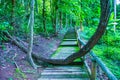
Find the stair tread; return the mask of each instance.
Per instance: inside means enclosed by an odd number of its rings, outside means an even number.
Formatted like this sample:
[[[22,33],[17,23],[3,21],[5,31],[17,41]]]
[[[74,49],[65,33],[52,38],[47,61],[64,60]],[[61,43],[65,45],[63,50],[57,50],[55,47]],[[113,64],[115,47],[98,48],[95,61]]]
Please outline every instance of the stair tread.
[[[64,59],[74,53],[79,51],[79,48],[77,47],[59,47],[52,56],[51,58],[54,59]]]
[[[64,41],[59,45],[64,46],[77,46],[77,41]]]
[[[77,41],[77,39],[63,39],[63,41]]]
[[[37,80],[91,80],[88,78],[40,78]]]

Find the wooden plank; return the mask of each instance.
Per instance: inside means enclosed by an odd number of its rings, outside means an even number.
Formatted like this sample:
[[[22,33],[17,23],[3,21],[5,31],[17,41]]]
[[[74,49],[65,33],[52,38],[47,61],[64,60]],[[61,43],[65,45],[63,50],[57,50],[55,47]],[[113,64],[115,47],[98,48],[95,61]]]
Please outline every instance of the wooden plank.
[[[52,69],[46,69],[43,71],[50,72],[54,72],[52,71],[57,72],[66,72],[64,71],[69,72],[88,72],[86,70],[80,69],[54,69],[56,70]]]
[[[41,74],[41,78],[89,78],[88,74]]]
[[[77,41],[77,39],[63,39],[63,41]]]
[[[88,78],[40,78],[37,80],[91,80]]]
[[[57,72],[61,71],[59,72],[64,71],[68,71],[72,72],[70,71],[75,72],[75,71],[77,72],[80,71],[78,72],[82,71],[86,71],[88,70],[77,68],[79,69],[76,69],[72,68],[74,69],[69,68],[71,69],[67,68],[47,68],[43,71],[59,71]]]
[[[49,71],[47,70],[51,71],[49,70],[54,71],[84,71],[84,72],[88,70],[78,68],[74,69],[75,68],[46,68],[45,71]]]
[[[59,45],[62,46],[77,46],[77,41],[64,41]]]
[[[51,72],[47,72],[43,71],[41,74],[42,76],[45,75],[61,75],[59,76],[64,75],[86,75],[86,72],[73,72],[71,71],[67,72],[69,71],[61,72],[53,72],[55,71]]]
[[[45,68],[44,72],[45,71],[48,72],[46,71],[50,72],[48,71],[53,72],[61,72],[63,71],[66,72],[64,71],[69,72],[76,72],[74,71],[79,72],[77,71],[82,72],[80,71],[84,72],[88,72],[87,71],[85,66],[77,66],[75,65],[71,66],[68,65],[64,66],[59,66],[49,67]]]
[[[60,69],[86,69],[84,65],[77,65],[69,66],[71,65],[66,65],[64,66],[56,66],[48,67],[45,69],[49,68]]]
[[[47,71],[45,72],[49,71],[53,72],[51,71],[58,72],[66,72],[64,71],[69,72],[88,72],[86,70],[80,69],[82,70],[78,69],[54,69],[56,70],[52,69],[46,69],[43,71]]]

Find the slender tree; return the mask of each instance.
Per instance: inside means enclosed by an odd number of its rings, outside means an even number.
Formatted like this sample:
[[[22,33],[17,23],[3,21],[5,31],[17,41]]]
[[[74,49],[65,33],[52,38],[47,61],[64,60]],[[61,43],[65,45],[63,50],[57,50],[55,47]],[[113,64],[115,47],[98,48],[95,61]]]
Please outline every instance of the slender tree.
[[[45,1],[46,0],[43,0],[43,8],[42,12],[43,10],[42,16],[43,14],[43,25],[44,31],[47,35],[46,26],[46,15],[44,14],[46,14]]]
[[[60,29],[62,29],[62,11],[61,10],[59,11],[60,17]],[[61,0],[59,0],[59,4],[61,4]]]
[[[80,30],[83,31],[83,26],[82,13],[82,0],[80,0],[80,7],[81,11],[79,15],[80,15]]]
[[[114,20],[116,20],[116,5],[117,1],[115,0],[114,1]],[[114,22],[114,34],[116,31],[116,22]]]
[[[60,10],[60,29],[62,29],[62,12]]]
[[[35,0],[35,5],[36,11],[38,14],[38,2],[39,1]]]
[[[34,19],[34,0],[31,0],[30,11],[30,21],[29,25],[30,29],[30,37],[28,49],[28,58],[32,66],[36,69],[37,69],[37,67],[32,58],[32,54],[31,56],[33,45],[33,33]]]
[[[51,0],[51,16],[52,20],[51,18],[52,22],[52,25],[54,29],[55,35],[57,35],[57,29],[56,24],[57,20],[56,22],[57,17],[56,19],[57,15],[55,14],[57,14],[58,6],[57,5],[57,1],[55,0]]]
[[[65,15],[66,20],[65,21],[65,26],[67,29],[68,24],[67,13]]]
[[[12,0],[12,7],[11,16],[11,20],[12,20],[11,24],[14,28],[15,25],[13,24],[15,24],[14,20],[15,22],[14,18],[15,16],[14,12],[15,14],[15,0]]]

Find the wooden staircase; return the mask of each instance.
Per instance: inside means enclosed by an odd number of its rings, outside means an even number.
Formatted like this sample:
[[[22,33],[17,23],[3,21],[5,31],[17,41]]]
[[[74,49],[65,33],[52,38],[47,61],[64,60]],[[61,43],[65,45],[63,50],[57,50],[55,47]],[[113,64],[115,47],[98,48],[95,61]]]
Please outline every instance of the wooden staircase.
[[[49,66],[42,71],[41,76],[37,79],[40,80],[90,80],[87,70],[83,62],[83,64],[80,64],[82,60],[81,59],[81,58],[78,59],[76,59],[72,64],[68,65],[55,65]],[[67,32],[67,33],[64,38],[64,39],[58,48],[55,52],[51,57],[53,59],[64,59],[70,55],[78,51],[79,49],[78,44],[77,46],[77,41],[75,32],[74,31],[72,32]],[[76,64],[73,63],[78,63]]]
[[[41,73],[41,77],[37,80],[89,80],[89,78],[86,68],[85,69],[84,65],[75,65],[69,66],[71,65],[67,65],[63,66],[56,66],[44,68],[46,69],[42,71],[44,72]]]

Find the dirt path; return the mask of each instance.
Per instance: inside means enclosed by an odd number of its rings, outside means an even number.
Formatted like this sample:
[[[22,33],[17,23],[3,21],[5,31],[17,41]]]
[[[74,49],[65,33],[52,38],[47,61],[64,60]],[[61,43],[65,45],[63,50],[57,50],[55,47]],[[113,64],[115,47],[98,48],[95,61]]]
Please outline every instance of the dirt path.
[[[36,79],[40,76],[41,72],[45,67],[46,66],[41,66],[36,70],[33,69],[27,61],[26,56],[26,54],[20,50],[17,46],[15,46],[10,42],[8,43],[4,43],[3,46],[0,46],[0,80],[38,80]],[[57,48],[60,42],[60,39],[56,37],[55,37],[48,39],[45,38],[41,36],[36,36],[34,40],[34,44],[33,51],[38,54],[43,56],[50,57],[50,56]],[[15,62],[16,62],[20,69],[20,70],[16,68],[16,64],[15,66],[13,58],[15,57]],[[27,48],[27,43],[24,42],[24,43]],[[17,55],[16,58],[15,55],[16,55]]]

